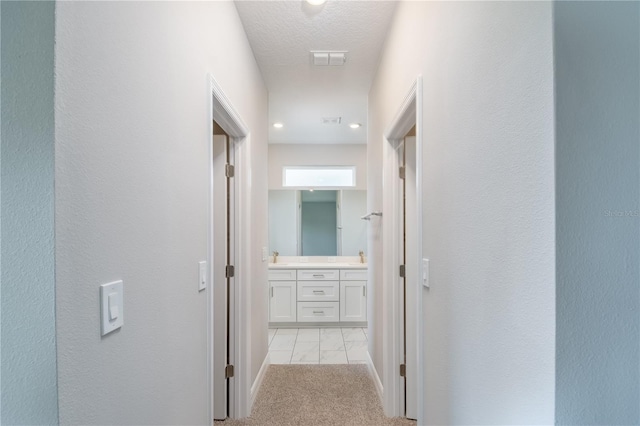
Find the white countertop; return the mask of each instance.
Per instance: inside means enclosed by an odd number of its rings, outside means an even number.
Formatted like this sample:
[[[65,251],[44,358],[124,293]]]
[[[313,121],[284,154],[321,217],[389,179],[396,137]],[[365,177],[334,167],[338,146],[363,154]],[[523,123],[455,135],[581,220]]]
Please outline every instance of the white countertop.
[[[269,269],[367,269],[367,263],[356,263],[334,262],[324,262],[320,263],[304,262],[288,262],[284,262],[270,263],[268,264]]]

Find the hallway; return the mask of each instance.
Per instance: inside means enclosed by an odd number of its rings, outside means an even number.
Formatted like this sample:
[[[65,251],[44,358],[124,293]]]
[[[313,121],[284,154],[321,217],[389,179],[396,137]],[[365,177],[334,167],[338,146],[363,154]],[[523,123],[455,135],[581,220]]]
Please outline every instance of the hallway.
[[[415,426],[417,422],[404,418],[386,418],[366,365],[333,364],[335,365],[273,365],[269,367],[254,406],[251,417],[247,419],[215,422],[213,426],[299,426],[303,425],[324,426]]]
[[[382,212],[367,225],[367,333],[364,341],[340,330],[344,350],[324,354],[350,363],[340,367],[372,375],[375,397],[388,417],[400,416],[403,365],[393,320],[399,318],[398,289],[392,283],[406,272],[394,256],[398,250],[389,243],[394,204],[388,200],[400,170],[387,167],[394,151],[393,135],[388,132],[402,110],[416,117],[416,199],[422,199],[421,252],[416,254],[423,271],[409,280],[417,294],[417,350],[411,351],[424,368],[412,375],[423,398],[417,401],[420,424],[640,424],[640,1],[328,1],[319,8],[301,1],[1,1],[1,420],[3,424],[209,425],[213,417],[212,156],[213,120],[226,128],[235,117],[236,168],[228,170],[238,189],[234,265],[225,265],[225,275],[234,275],[234,300],[243,308],[234,313],[232,411],[237,418],[250,415],[266,373],[280,368],[324,368],[320,330],[317,350],[306,330],[269,342],[268,193],[271,174],[282,183],[282,169],[269,170],[270,145],[297,144],[298,137],[284,138],[285,131],[304,128],[296,121],[303,105],[314,101],[313,85],[287,86],[291,121],[276,129],[279,112],[270,107],[278,100],[267,76],[283,76],[281,68],[337,87],[340,95],[351,97],[358,88],[359,114],[331,106],[315,104],[318,109],[308,115],[319,129],[341,130],[313,143],[342,143],[341,133],[366,146],[366,175],[355,179],[367,192],[367,212]],[[275,30],[265,30],[259,6],[273,11],[282,6],[313,27],[296,27],[274,15]],[[266,40],[307,41],[297,50],[279,49],[285,60],[267,70],[260,63],[275,46]],[[341,87],[339,77],[355,69],[358,58],[369,65],[369,77]],[[366,30],[357,32],[340,8],[358,7],[354,16]],[[101,298],[101,286],[121,281],[121,293]],[[318,362],[318,365],[270,365],[270,349],[276,362]],[[345,34],[326,33],[327,17]],[[376,50],[363,54],[359,46],[374,41]],[[106,334],[101,326],[111,321],[121,326]],[[213,98],[223,100],[230,108],[221,113]],[[313,42],[316,34],[328,35],[322,47]],[[385,19],[371,23],[371,11],[381,12]],[[421,102],[408,102],[407,92],[414,90]],[[374,40],[366,29],[375,27],[380,37]],[[313,63],[336,59],[342,66]],[[293,37],[289,30],[301,30],[306,37]]]

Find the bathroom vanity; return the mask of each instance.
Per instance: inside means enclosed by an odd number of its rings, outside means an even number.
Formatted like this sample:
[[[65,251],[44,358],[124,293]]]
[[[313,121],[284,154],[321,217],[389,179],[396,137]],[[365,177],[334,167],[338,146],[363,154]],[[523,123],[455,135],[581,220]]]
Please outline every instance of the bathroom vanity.
[[[270,263],[269,268],[269,325],[277,327],[325,326],[365,326],[367,319],[367,264],[355,262],[330,262],[324,263],[292,262]]]

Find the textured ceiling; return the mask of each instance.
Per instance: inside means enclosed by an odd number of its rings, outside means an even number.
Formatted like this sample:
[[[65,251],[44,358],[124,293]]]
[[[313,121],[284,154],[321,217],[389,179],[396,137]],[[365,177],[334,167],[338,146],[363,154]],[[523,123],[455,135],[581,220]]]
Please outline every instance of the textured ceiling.
[[[270,128],[270,143],[366,143],[367,96],[377,67],[379,56],[395,7],[395,1],[336,1],[329,0],[322,6],[311,6],[305,1],[236,1],[236,6],[269,92],[269,121],[285,123],[282,129]],[[310,53],[314,50],[330,50],[347,51],[347,60],[344,66],[313,67]],[[343,117],[340,125],[322,125],[322,117]],[[361,123],[362,127],[355,130],[348,127],[351,122]]]

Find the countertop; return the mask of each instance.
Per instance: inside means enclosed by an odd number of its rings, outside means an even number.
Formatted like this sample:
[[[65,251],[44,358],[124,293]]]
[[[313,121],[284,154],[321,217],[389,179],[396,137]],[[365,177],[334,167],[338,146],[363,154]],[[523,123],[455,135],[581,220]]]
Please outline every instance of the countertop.
[[[313,263],[309,262],[278,262],[276,263],[269,263],[268,268],[271,269],[367,269],[367,263],[356,263],[334,262]]]

